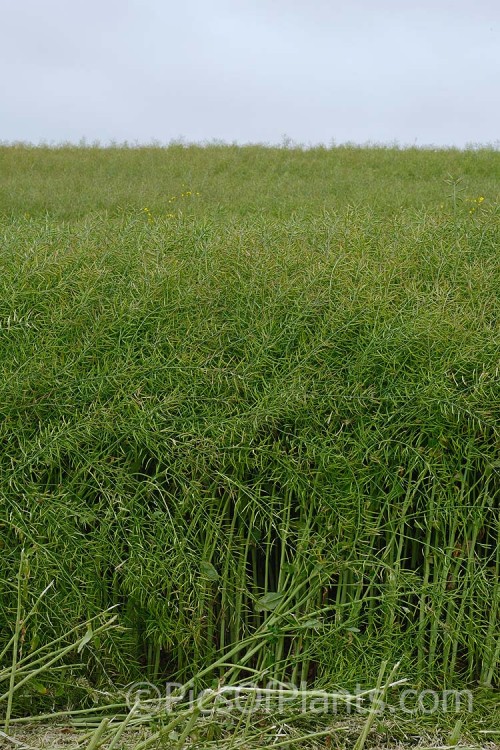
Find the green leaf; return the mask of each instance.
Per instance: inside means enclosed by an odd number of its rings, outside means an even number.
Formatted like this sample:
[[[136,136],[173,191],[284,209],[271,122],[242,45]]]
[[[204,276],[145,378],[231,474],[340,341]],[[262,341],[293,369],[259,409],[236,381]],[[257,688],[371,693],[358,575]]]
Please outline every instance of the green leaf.
[[[262,533],[261,531],[258,527],[254,526],[250,529],[250,533],[249,536],[251,537],[252,541],[256,543],[260,542],[262,538]]]
[[[256,604],[256,610],[260,612],[261,611],[271,611],[275,609],[284,598],[284,594],[277,592],[269,592],[258,600]]]
[[[32,689],[36,690],[35,691],[41,695],[45,695],[49,692],[48,691],[47,687],[41,683],[36,681],[31,681],[30,684]]]
[[[38,635],[35,635],[32,640],[30,644],[29,651],[30,653],[36,650],[40,644],[40,639]]]
[[[84,646],[89,643],[93,636],[93,631],[91,627],[89,626],[87,630],[85,635],[82,638],[78,646],[77,651],[79,653],[83,650]]]
[[[201,561],[200,566],[200,570],[202,575],[207,578],[211,581],[219,581],[219,574],[215,568],[210,562],[206,561]]]
[[[310,619],[303,623],[302,627],[305,628],[312,628],[314,629],[322,626],[323,624],[322,620],[316,619]]]

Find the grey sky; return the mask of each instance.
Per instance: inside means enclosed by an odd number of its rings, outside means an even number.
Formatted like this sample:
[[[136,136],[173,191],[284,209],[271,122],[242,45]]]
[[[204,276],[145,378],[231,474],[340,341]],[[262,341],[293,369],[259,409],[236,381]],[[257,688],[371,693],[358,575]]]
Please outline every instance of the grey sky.
[[[498,143],[500,138],[500,2],[496,0],[420,0],[416,6],[408,0],[120,0],[0,0],[0,139],[57,142],[78,140],[165,142],[182,137],[187,141],[281,142],[284,134],[304,144],[371,141],[464,146],[468,143]]]

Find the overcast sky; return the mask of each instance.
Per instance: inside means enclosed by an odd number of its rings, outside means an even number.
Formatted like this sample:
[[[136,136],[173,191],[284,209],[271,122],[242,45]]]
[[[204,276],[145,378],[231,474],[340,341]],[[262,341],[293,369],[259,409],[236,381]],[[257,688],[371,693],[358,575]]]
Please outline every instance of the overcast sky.
[[[390,142],[463,146],[469,143],[500,143],[500,0],[371,0],[90,0],[0,0],[0,140],[41,142],[94,141],[168,142],[172,140],[281,143],[284,135],[299,143]]]

